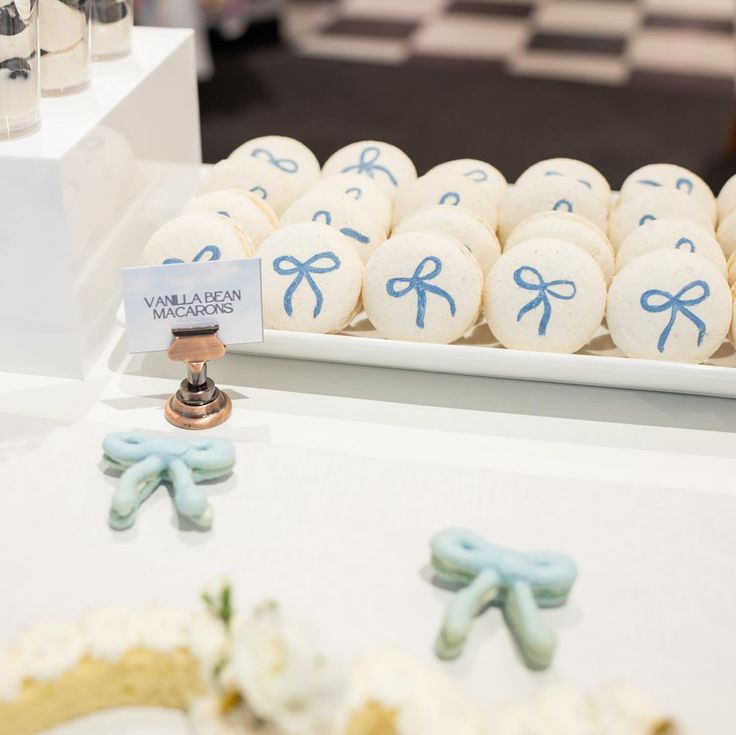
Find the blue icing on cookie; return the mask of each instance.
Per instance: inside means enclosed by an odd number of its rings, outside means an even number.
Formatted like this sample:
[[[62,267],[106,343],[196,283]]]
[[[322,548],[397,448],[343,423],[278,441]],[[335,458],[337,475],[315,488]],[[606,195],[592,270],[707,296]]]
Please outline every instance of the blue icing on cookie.
[[[235,452],[232,443],[221,439],[186,440],[179,437],[160,437],[129,433],[112,433],[103,440],[104,459],[108,466],[122,471],[110,508],[109,523],[117,531],[133,526],[138,510],[144,501],[163,483],[171,485],[174,504],[178,513],[199,526],[206,528],[211,525],[211,513],[204,490],[197,483],[222,477],[230,473],[235,462]]]
[[[302,263],[294,256],[286,255],[277,257],[273,262],[273,269],[277,274],[287,276],[296,276],[285,292],[283,302],[284,310],[290,317],[293,312],[293,295],[305,279],[315,296],[315,306],[313,312],[313,318],[317,317],[321,312],[324,301],[323,295],[312,274],[325,274],[339,269],[341,263],[337,255],[329,250],[315,254]],[[330,265],[316,265],[321,261],[327,261]],[[291,265],[283,266],[284,262]]]
[[[640,226],[650,221],[654,221],[657,219],[655,215],[649,214],[645,214],[640,218],[639,222],[639,226]]]
[[[250,192],[258,194],[262,199],[267,200],[268,198],[268,193],[263,187],[259,186],[255,186],[250,189]]]
[[[694,185],[691,179],[683,177],[678,179],[676,183],[676,189],[681,191],[685,191],[685,193],[690,194],[693,190]]]
[[[352,196],[356,200],[360,200],[363,193],[361,188],[355,187],[351,187],[345,190],[345,194]]]
[[[230,218],[231,216],[228,211],[224,210],[220,210],[216,212],[218,213],[216,214]]]
[[[349,227],[344,227],[339,229],[342,234],[356,240],[362,244],[370,244],[370,238],[356,230]],[[311,220],[318,223],[321,219],[326,225],[331,225],[332,221],[332,216],[330,212],[325,210],[320,210],[315,212]]]
[[[448,292],[436,285],[426,282],[436,278],[442,272],[442,262],[438,257],[428,256],[421,261],[411,277],[397,277],[387,280],[386,289],[389,296],[400,298],[416,290],[417,296],[417,307],[416,324],[418,328],[423,329],[425,325],[425,320],[427,301],[427,292],[440,296],[448,302],[451,316],[455,317],[456,305],[454,300]],[[433,269],[427,273],[422,273],[429,263]],[[401,287],[397,288],[398,284],[406,284]]]
[[[488,175],[486,171],[479,169],[474,169],[465,173],[464,175],[479,183],[484,182],[488,180]]]
[[[661,183],[655,180],[649,179],[641,179],[638,183],[649,186],[656,187],[661,187],[662,185]]]
[[[572,213],[574,210],[573,203],[566,199],[561,199],[555,203],[553,207],[553,211],[566,211]]]
[[[536,296],[519,310],[517,317],[517,322],[521,321],[525,314],[542,305],[543,311],[538,330],[539,336],[545,336],[552,312],[549,296],[562,300],[571,300],[577,295],[577,289],[575,283],[571,280],[560,279],[546,282],[538,270],[530,266],[522,266],[515,271],[513,277],[516,284],[523,289],[539,292]],[[531,275],[534,280],[524,280],[525,273]],[[560,291],[561,288],[568,291]]]
[[[298,163],[292,159],[284,158],[278,159],[270,150],[263,148],[256,148],[251,153],[251,157],[264,159],[270,164],[283,171],[290,174],[296,173],[299,169]]]
[[[682,237],[675,243],[674,247],[679,250],[685,245],[689,246],[689,251],[692,253],[696,252],[696,247],[692,240],[686,237]]]
[[[197,253],[191,262],[208,261],[216,261],[221,259],[221,251],[216,245],[207,245]],[[177,258],[168,258],[162,262],[163,265],[174,264],[180,264],[185,262],[184,260]]]
[[[382,151],[377,146],[368,146],[362,150],[357,164],[350,165],[342,169],[341,173],[346,173],[353,172],[366,175],[373,179],[376,177],[376,172],[381,173],[387,177],[393,186],[398,186],[398,182],[392,172],[385,166],[377,163]]]
[[[679,313],[689,319],[698,330],[697,345],[701,346],[707,330],[705,322],[687,307],[699,305],[710,296],[710,288],[707,282],[700,280],[696,280],[682,288],[674,295],[666,291],[658,289],[651,289],[644,292],[640,299],[641,306],[647,313],[661,313],[670,310],[670,319],[658,339],[657,348],[660,353],[664,352],[667,340],[673,328]],[[700,292],[696,295],[685,298],[692,290]]]
[[[551,170],[544,173],[545,176],[566,176],[558,171]],[[578,182],[584,185],[589,189],[592,190],[592,184],[588,180],[582,179],[577,179]],[[566,177],[569,178],[571,177]]]
[[[436,654],[445,660],[460,656],[475,618],[488,607],[489,602],[502,608],[505,620],[528,667],[541,670],[551,663],[556,645],[556,635],[540,613],[540,609],[564,605],[577,577],[577,566],[571,558],[561,553],[542,551],[523,552],[499,547],[467,529],[448,528],[435,534],[431,541],[431,562],[435,580],[444,587],[456,590],[449,604],[435,647]]]
[[[448,191],[441,196],[439,200],[439,204],[442,205],[459,206],[461,199],[459,193],[451,191]]]

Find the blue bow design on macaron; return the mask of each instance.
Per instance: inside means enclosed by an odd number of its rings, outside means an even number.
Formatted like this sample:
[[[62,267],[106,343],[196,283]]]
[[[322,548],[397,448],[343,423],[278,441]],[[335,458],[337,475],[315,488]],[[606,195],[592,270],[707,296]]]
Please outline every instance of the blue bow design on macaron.
[[[178,513],[201,528],[210,528],[213,514],[203,490],[197,486],[199,482],[224,477],[231,472],[235,462],[235,452],[232,443],[224,440],[207,438],[189,441],[176,437],[161,437],[132,433],[111,433],[103,441],[104,461],[111,468],[122,471],[110,508],[109,523],[113,529],[123,530],[134,524],[139,507],[163,483],[171,485],[173,492],[173,501]]]
[[[442,205],[459,206],[461,199],[459,193],[452,191],[448,191],[441,196],[438,203]]]
[[[411,277],[397,277],[389,279],[386,285],[386,289],[389,296],[400,298],[416,290],[417,294],[417,309],[416,326],[423,329],[425,325],[425,320],[427,300],[427,291],[442,297],[449,303],[450,312],[453,318],[456,312],[456,305],[454,300],[447,291],[433,284],[427,282],[437,277],[442,272],[442,264],[440,259],[434,256],[427,256],[419,263]],[[434,267],[427,273],[422,273],[429,263]],[[397,288],[398,284],[406,284],[405,286]]]
[[[380,149],[375,146],[368,146],[362,150],[357,164],[350,165],[342,169],[341,173],[347,173],[354,171],[358,174],[365,174],[374,180],[376,172],[384,174],[393,186],[398,186],[398,182],[392,172],[386,167],[377,163],[381,153]]]
[[[650,289],[643,293],[640,300],[641,308],[650,313],[658,313],[671,311],[669,320],[658,340],[657,348],[660,353],[664,352],[667,340],[676,321],[678,313],[681,313],[693,323],[698,331],[697,346],[701,345],[707,330],[705,322],[687,307],[695,306],[705,301],[710,295],[710,288],[707,282],[700,280],[696,280],[682,288],[674,295],[666,291],[658,289]],[[688,293],[700,289],[700,294],[686,298]],[[656,303],[657,298],[662,301]]]
[[[566,176],[558,171],[550,170],[544,173],[545,176]],[[591,182],[585,179],[577,179],[577,181],[585,186],[592,191],[592,186]],[[572,212],[572,209],[568,210]]]
[[[339,229],[342,234],[356,240],[362,244],[369,244],[370,240],[367,236],[352,228],[348,227],[344,227]],[[320,210],[315,212],[311,221],[318,222],[322,219],[327,226],[331,225],[332,221],[332,217],[331,213],[325,210]]]
[[[488,173],[481,169],[474,169],[465,173],[464,175],[474,181],[480,183],[484,182],[488,180]]]
[[[341,264],[337,255],[329,250],[314,255],[303,262],[299,261],[296,257],[289,255],[280,256],[273,261],[273,269],[277,274],[288,276],[295,275],[294,279],[285,292],[283,302],[285,311],[290,317],[293,312],[293,296],[304,279],[308,283],[314,294],[316,303],[313,312],[313,318],[317,317],[321,312],[324,300],[323,294],[314,279],[312,274],[324,274],[337,270]],[[330,265],[315,265],[321,261],[328,261]],[[284,262],[291,265],[283,266]]]
[[[571,214],[574,210],[574,205],[567,199],[561,199],[556,202],[553,206],[552,211],[566,211]]]
[[[251,157],[265,159],[268,163],[285,172],[291,174],[293,174],[297,172],[299,168],[298,164],[294,159],[283,158],[279,159],[270,151],[264,148],[256,148],[251,153]]]
[[[207,245],[197,253],[191,262],[207,261],[216,261],[221,259],[221,251],[216,245]],[[173,264],[183,264],[185,261],[179,258],[168,258],[163,261],[162,265]],[[204,257],[208,255],[210,257]]]
[[[681,237],[675,244],[674,248],[679,250],[685,245],[689,246],[690,254],[696,252],[696,247],[692,240],[685,237]]]
[[[564,606],[577,576],[577,568],[573,560],[564,554],[544,551],[520,552],[494,545],[472,531],[451,528],[439,532],[431,539],[432,565],[436,581],[459,588],[448,607],[435,647],[436,654],[443,659],[457,658],[461,653],[474,619],[489,603],[502,607],[505,620],[527,665],[535,669],[544,669],[551,663],[556,646],[556,634],[540,615],[539,608]]]
[[[535,309],[539,306],[543,305],[543,312],[538,329],[539,336],[545,336],[550,319],[552,310],[549,296],[562,300],[571,300],[576,296],[577,290],[574,281],[561,279],[546,282],[538,270],[530,266],[522,266],[515,271],[513,277],[516,284],[524,289],[539,292],[534,298],[520,309],[517,316],[518,323],[526,313]],[[524,280],[525,273],[533,276],[534,281]],[[567,292],[561,292],[560,288],[572,289]]]

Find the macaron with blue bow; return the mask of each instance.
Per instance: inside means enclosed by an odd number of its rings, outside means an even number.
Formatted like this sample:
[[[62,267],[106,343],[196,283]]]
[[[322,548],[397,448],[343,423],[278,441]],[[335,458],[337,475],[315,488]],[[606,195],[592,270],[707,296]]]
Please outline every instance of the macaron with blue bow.
[[[455,238],[463,244],[475,258],[485,277],[502,252],[496,235],[475,213],[460,206],[455,207],[438,205],[416,211],[408,216],[393,230],[393,236],[412,231],[428,230],[442,232]]]
[[[632,172],[624,181],[620,190],[620,199],[623,201],[633,196],[652,190],[677,191],[689,197],[706,211],[713,227],[718,219],[716,198],[707,183],[699,176],[687,168],[669,163],[657,163],[646,165]]]
[[[660,219],[686,219],[699,225],[708,231],[713,233],[713,224],[710,214],[698,201],[686,193],[673,188],[656,187],[621,199],[611,214],[608,233],[611,243],[617,252],[626,238],[639,227],[649,222]]]
[[[528,167],[517,179],[517,184],[523,184],[528,181],[546,177],[558,177],[569,178],[577,181],[585,186],[607,206],[611,196],[611,187],[606,178],[593,166],[583,161],[569,158],[552,158],[537,162]]]
[[[632,260],[617,273],[608,293],[607,321],[612,340],[627,357],[693,363],[702,363],[717,351],[727,337],[732,320],[732,302],[730,290],[724,275],[700,255],[673,249],[663,249],[648,253]]]
[[[367,261],[377,246],[387,238],[387,232],[360,203],[339,191],[334,189],[330,191],[309,191],[292,204],[284,213],[280,221],[281,227],[301,222],[318,222],[331,226],[348,239],[363,262]]]
[[[321,222],[310,221],[283,226],[264,240],[259,250],[263,288],[263,314],[266,328],[319,333],[337,333],[349,324],[357,313],[363,278],[363,263],[350,239],[336,229]]]
[[[393,201],[402,188],[417,178],[416,167],[407,154],[399,148],[383,141],[367,140],[352,143],[336,151],[323,165],[323,175],[346,174],[357,174],[375,182]]]
[[[145,245],[139,264],[147,266],[240,259],[254,256],[255,252],[253,245],[244,232],[231,218],[215,213],[198,211],[185,213],[170,220],[156,230]]]
[[[573,213],[589,220],[605,234],[608,221],[608,204],[587,186],[576,178],[567,176],[541,176],[530,177],[510,187],[500,207],[498,234],[503,244],[516,226],[533,215],[543,212],[555,211]]]
[[[320,177],[321,171],[319,163],[313,152],[304,144],[300,141],[286,136],[269,135],[250,139],[235,149],[228,158],[231,162],[243,165],[247,165],[254,160],[264,162],[271,167],[274,173],[281,174],[283,179],[289,182],[289,186],[304,191]]]
[[[722,273],[726,275],[726,260],[720,245],[715,238],[711,230],[689,220],[678,218],[651,220],[636,229],[621,244],[616,257],[616,269],[620,270],[632,260],[637,257],[656,250],[678,250],[685,253],[697,254],[707,260]]]
[[[188,204],[184,212],[208,212],[217,214],[228,218],[243,230],[256,250],[262,241],[278,226],[278,219],[268,203],[257,195],[242,189],[227,189],[219,191],[214,191],[197,197]]]
[[[587,344],[599,329],[604,314],[606,301],[606,284],[602,271],[593,257],[582,248],[560,239],[539,238],[524,241],[504,252],[492,269],[485,283],[484,300],[484,311],[489,328],[497,340],[507,348],[560,353],[574,353]]]
[[[538,213],[525,220],[514,228],[504,244],[504,249],[508,250],[527,240],[541,238],[551,238],[565,241],[580,247],[594,257],[601,269],[608,285],[615,272],[614,251],[605,234],[589,220],[573,213],[558,211]]]
[[[498,205],[502,200],[508,186],[505,176],[493,165],[482,160],[465,158],[447,161],[437,165],[430,169],[426,174],[443,173],[459,174],[468,178],[482,187],[487,191],[493,201]]]
[[[387,195],[377,183],[366,176],[354,173],[325,175],[316,182],[305,192],[305,196],[318,193],[325,195],[332,195],[336,193],[356,203],[371,217],[387,231],[390,229],[393,206],[393,199]]]
[[[393,216],[394,228],[412,213],[431,206],[443,206],[460,207],[470,211],[480,218],[489,229],[495,231],[497,224],[499,202],[490,197],[486,190],[468,177],[460,174],[441,171],[427,174],[402,188],[395,201]]]
[[[458,340],[476,324],[481,304],[482,273],[474,255],[459,240],[442,232],[430,230],[416,230],[394,235],[377,248],[367,264],[363,289],[363,303],[369,319],[379,333],[389,339],[447,344]]]
[[[308,181],[292,176],[260,157],[239,157],[235,159],[225,159],[211,166],[197,188],[198,195],[225,189],[241,189],[251,192],[266,202],[279,217],[290,204],[298,198],[309,185]]]

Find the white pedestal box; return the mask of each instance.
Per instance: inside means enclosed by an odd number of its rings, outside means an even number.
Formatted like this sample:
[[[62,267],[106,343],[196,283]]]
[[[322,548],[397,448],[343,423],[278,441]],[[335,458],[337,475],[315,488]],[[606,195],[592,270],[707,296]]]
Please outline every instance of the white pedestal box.
[[[63,377],[84,377],[110,333],[121,297],[120,267],[135,264],[149,234],[167,218],[176,214],[193,194],[198,181],[201,151],[193,32],[186,30],[135,28],[132,55],[120,60],[95,62],[91,89],[71,97],[43,99],[41,130],[28,137],[0,143],[0,340],[3,370]]]

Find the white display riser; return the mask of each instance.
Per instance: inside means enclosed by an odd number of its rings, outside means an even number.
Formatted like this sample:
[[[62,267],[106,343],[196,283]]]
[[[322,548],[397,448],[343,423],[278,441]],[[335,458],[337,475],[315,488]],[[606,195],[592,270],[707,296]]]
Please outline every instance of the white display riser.
[[[0,143],[0,249],[3,265],[0,292],[0,334],[4,368],[17,372],[64,377],[84,377],[108,339],[121,294],[119,269],[135,263],[148,236],[162,220],[179,210],[195,191],[201,163],[201,150],[193,32],[188,30],[135,28],[132,54],[124,59],[94,63],[91,89],[76,95],[42,100],[42,129],[30,136]]]

